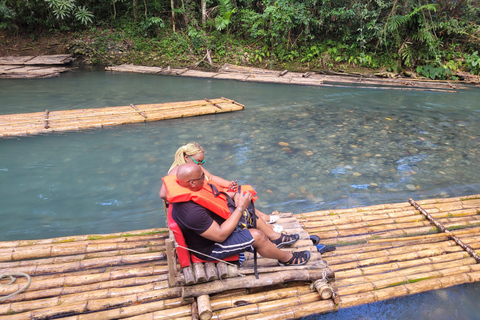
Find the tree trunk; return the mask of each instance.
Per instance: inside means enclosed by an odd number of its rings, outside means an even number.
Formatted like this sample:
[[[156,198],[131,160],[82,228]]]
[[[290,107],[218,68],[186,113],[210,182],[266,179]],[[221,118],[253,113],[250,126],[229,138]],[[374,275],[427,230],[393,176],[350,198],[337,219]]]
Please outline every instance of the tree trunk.
[[[174,5],[174,0],[171,0],[171,4],[172,16],[172,24],[173,32],[175,32],[175,20]]]
[[[201,5],[202,17],[202,21],[201,19],[202,24],[205,24],[206,22],[206,0],[201,0]]]
[[[132,4],[133,10],[133,14],[134,20],[136,23],[137,19],[137,0],[133,0]]]

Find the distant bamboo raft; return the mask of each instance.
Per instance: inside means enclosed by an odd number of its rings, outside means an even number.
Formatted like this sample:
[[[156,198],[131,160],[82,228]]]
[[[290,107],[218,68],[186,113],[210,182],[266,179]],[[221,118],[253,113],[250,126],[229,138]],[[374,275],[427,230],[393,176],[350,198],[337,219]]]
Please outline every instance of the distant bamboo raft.
[[[410,78],[397,79],[376,77],[372,76],[354,76],[342,73],[328,74],[321,74],[314,72],[292,72],[287,70],[279,71],[226,64],[216,72],[198,70],[186,68],[178,69],[158,67],[149,67],[125,64],[123,65],[106,67],[106,71],[172,75],[194,77],[253,82],[286,84],[305,85],[327,87],[357,87],[376,89],[410,90],[421,91],[454,92],[458,89],[467,89],[471,88],[461,82],[445,81],[433,81]]]
[[[31,113],[0,115],[0,137],[19,136],[30,135],[95,128],[99,128],[107,126],[163,120],[186,117],[243,110],[245,106],[232,100],[223,97],[218,99],[208,99],[193,101],[165,103],[159,104],[149,104],[114,107],[82,109],[72,110],[50,111]]]
[[[70,70],[71,68],[67,67],[63,67],[60,65],[66,65],[73,61],[73,58],[71,54],[61,54],[57,55],[31,56],[14,56],[0,57],[0,78],[23,78],[27,79],[40,78],[46,78],[58,76],[63,72]]]
[[[338,304],[331,300],[321,300],[319,293],[307,283],[289,278],[283,283],[266,283],[261,287],[243,288],[186,299],[182,298],[187,287],[169,287],[165,242],[169,237],[167,229],[141,230],[115,234],[76,236],[39,240],[29,240],[0,242],[0,274],[23,272],[30,275],[32,280],[27,290],[0,302],[0,320],[39,319],[58,318],[71,320],[98,319],[127,319],[131,320],[180,319],[295,319],[393,298],[480,281],[480,266],[465,250],[449,237],[453,234],[478,253],[480,246],[480,195],[416,201],[420,207],[451,232],[442,233],[418,210],[407,202],[355,208],[318,211],[293,215],[301,226],[312,235],[320,235],[321,243],[338,245],[336,250],[321,255],[335,273],[334,287],[339,296]],[[0,288],[0,299],[22,288],[28,283],[26,278],[18,277],[14,283]],[[303,272],[292,267],[280,267],[283,271],[293,274]],[[291,231],[299,228],[296,224],[287,229]]]

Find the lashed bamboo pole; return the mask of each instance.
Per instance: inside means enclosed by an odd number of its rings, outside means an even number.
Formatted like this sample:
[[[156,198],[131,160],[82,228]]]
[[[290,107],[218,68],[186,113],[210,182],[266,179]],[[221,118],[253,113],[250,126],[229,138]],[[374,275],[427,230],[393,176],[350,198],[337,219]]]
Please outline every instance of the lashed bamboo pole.
[[[4,241],[0,242],[0,248],[9,248],[26,246],[48,244],[72,243],[78,241],[93,241],[90,243],[99,242],[118,242],[136,241],[157,238],[168,238],[168,228],[154,228],[152,229],[146,229],[127,232],[123,232],[108,234],[98,234],[82,235],[62,237],[44,239],[34,240],[26,240]]]
[[[403,255],[407,256],[413,253],[423,252],[435,254],[436,252],[443,254],[463,251],[462,249],[447,241],[448,242],[435,243],[427,245],[413,245],[394,248],[390,248],[385,250],[371,251],[363,253],[355,253],[340,255],[325,256],[324,258],[331,266],[354,260],[378,259],[382,259],[389,256],[391,259],[395,259],[399,258]]]
[[[128,282],[128,285],[135,285],[145,283],[167,280],[166,269],[157,270],[154,268],[142,268],[138,269],[132,268],[132,270],[128,270],[121,272],[108,272],[76,276],[56,274],[52,277],[45,279],[41,279],[41,277],[34,277],[35,281],[30,285],[28,293],[23,294],[27,297],[35,299],[45,294],[45,289],[58,288],[62,288],[62,293],[65,294],[75,292],[81,292],[82,288],[86,291],[96,288],[108,288],[117,285],[121,285]],[[0,294],[3,295],[17,291],[27,280],[19,279],[14,285],[6,286],[0,288]],[[10,301],[16,298],[14,296]]]
[[[231,291],[227,294],[222,294],[211,297],[211,302],[212,310],[216,311],[224,309],[233,308],[246,304],[258,303],[277,299],[290,298],[313,292],[310,287],[305,285],[303,286],[297,286],[259,292],[247,294],[246,292],[240,291],[239,292]]]
[[[450,234],[452,233],[448,230],[442,225],[437,221],[427,212],[421,207],[412,199],[409,199],[409,202],[418,210],[424,215],[437,227],[441,230],[446,233]],[[451,234],[451,238],[461,247],[466,251],[478,262],[480,262],[480,256],[474,252],[472,248],[469,246],[465,244],[457,237]]]
[[[425,222],[427,225],[420,227],[415,227],[415,224],[409,225],[403,225],[393,226],[386,225],[376,228],[363,228],[351,230],[347,232],[339,230],[334,230],[325,232],[310,230],[311,234],[319,236],[322,240],[322,244],[336,244],[362,242],[366,242],[378,238],[393,238],[401,236],[414,235],[421,235],[435,232],[435,230]],[[455,226],[467,227],[472,225],[468,220],[461,223],[455,223]],[[406,228],[396,229],[399,227],[408,227]],[[473,225],[478,225],[477,224],[476,220]]]
[[[13,267],[16,265],[22,265],[22,266],[39,264],[38,261],[32,262],[24,262],[22,260],[43,258],[50,257],[63,257],[67,256],[74,257],[78,260],[124,255],[136,254],[152,252],[160,252],[165,251],[165,247],[163,244],[159,246],[155,245],[149,245],[149,242],[142,245],[136,244],[131,244],[104,246],[97,245],[92,247],[77,246],[65,247],[50,246],[42,247],[38,246],[19,249],[12,249],[11,252],[4,252],[7,250],[1,250],[0,255],[0,262],[9,261],[8,264],[2,265],[2,267]],[[130,248],[128,249],[117,249],[120,247]],[[40,263],[44,263],[46,261],[41,261]],[[22,261],[21,263],[16,262],[18,261]]]
[[[48,265],[30,266],[16,268],[14,269],[31,275],[60,272],[69,272],[82,269],[97,268],[105,266],[110,266],[126,264],[131,264],[149,261],[161,260],[165,258],[165,253],[146,253],[144,254],[138,254],[130,256],[120,256],[82,260],[77,262],[56,264],[54,265]],[[0,269],[0,272],[5,273],[11,272],[13,268]]]
[[[401,215],[403,216],[388,214],[387,216],[381,215],[363,216],[363,215],[340,217],[336,219],[326,220],[314,220],[306,219],[301,221],[302,226],[310,231],[320,230],[325,231],[339,229],[339,230],[348,229],[355,229],[363,227],[371,227],[386,224],[396,224],[417,222],[422,220],[426,220],[426,218],[422,216],[419,217],[418,212],[412,210],[408,215]],[[465,209],[453,211],[435,213],[431,215],[443,222],[451,222],[467,220],[471,221],[478,220],[477,211],[473,208]]]
[[[155,299],[164,298],[170,294],[167,287],[161,288],[155,283],[149,283],[145,285],[125,287],[113,288],[101,290],[97,290],[53,297],[13,303],[5,304],[0,305],[0,314],[19,313],[46,308],[53,308],[58,305],[78,304],[78,301],[86,301],[89,311],[96,311],[108,308],[127,305],[131,303],[138,303]]]
[[[143,316],[148,313],[157,312],[160,314],[166,314],[165,310],[172,314],[185,316],[191,314],[190,305],[186,305],[179,307],[170,308],[169,301],[162,300],[136,305],[89,313],[85,313],[89,309],[84,305],[82,304],[59,306],[55,308],[48,308],[29,313],[26,313],[10,316],[12,320],[21,319],[46,319],[56,316],[60,316],[64,314],[68,314],[77,313],[77,316],[69,317],[69,319],[83,320],[114,319],[134,317],[138,316],[138,319],[149,319]],[[8,319],[1,316],[0,316],[0,319]]]
[[[428,234],[429,235],[414,236],[401,238],[381,239],[368,240],[368,243],[373,243],[394,242],[408,241],[426,239],[439,238],[443,238],[452,236],[458,236],[471,234],[480,233],[480,228],[473,228],[465,230],[453,231],[452,231],[448,233]]]
[[[321,301],[317,300],[318,301],[305,301],[305,303],[298,304],[292,303],[288,303],[281,309],[281,305],[276,309],[271,310],[262,312],[259,310],[257,311],[253,310],[248,316],[234,317],[229,319],[243,320],[264,319],[274,320],[297,319],[305,317],[311,315],[324,313],[330,311],[334,311],[336,308],[334,302],[331,300],[325,300]],[[317,296],[319,295],[315,293]]]
[[[193,287],[184,287],[182,297],[197,297],[204,294],[211,294],[223,291],[225,290],[225,285],[228,285],[228,288],[233,289],[248,287],[252,288],[257,287],[261,287],[267,285],[271,285],[275,283],[283,283],[293,281],[310,281],[319,279],[323,277],[322,272],[324,270],[294,270],[290,271],[286,270],[265,275],[260,275],[259,279],[256,279],[255,276],[250,276],[231,278],[226,279],[221,281],[217,280],[212,282],[200,284]]]
[[[478,271],[479,269],[475,267],[475,262],[473,258],[469,257],[460,259],[442,262],[420,264],[415,266],[408,266],[405,268],[400,268],[399,265],[393,263],[388,265],[389,269],[370,267],[372,270],[366,270],[370,273],[364,274],[354,274],[348,278],[343,275],[335,280],[335,287],[338,288],[364,283],[387,279],[395,277],[402,277],[414,275],[424,272],[429,272],[447,270],[453,268],[458,268],[468,272],[474,271]]]

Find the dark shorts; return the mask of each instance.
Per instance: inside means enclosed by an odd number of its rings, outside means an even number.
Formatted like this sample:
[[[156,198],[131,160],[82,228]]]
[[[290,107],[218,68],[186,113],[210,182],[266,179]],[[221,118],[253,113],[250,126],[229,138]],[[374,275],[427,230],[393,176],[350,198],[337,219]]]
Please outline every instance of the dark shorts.
[[[246,251],[253,252],[252,244],[254,240],[248,228],[240,231],[235,231],[222,243],[215,243],[214,247],[210,255],[218,259],[223,259],[227,257],[241,253]]]

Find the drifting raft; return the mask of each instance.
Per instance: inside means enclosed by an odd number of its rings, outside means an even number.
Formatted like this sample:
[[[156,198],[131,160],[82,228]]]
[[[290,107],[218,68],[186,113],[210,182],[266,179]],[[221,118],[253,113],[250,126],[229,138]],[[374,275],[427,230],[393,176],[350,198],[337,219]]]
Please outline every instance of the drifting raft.
[[[60,65],[67,65],[73,61],[72,55],[68,54],[61,54],[59,55],[29,56],[16,56],[0,57],[0,78],[48,78],[58,76],[63,72],[67,71],[71,69]]]
[[[480,194],[462,197],[416,201],[417,207],[408,202],[347,209],[329,210],[292,215],[309,235],[319,235],[322,244],[337,244],[337,250],[323,254],[321,258],[335,274],[335,282],[331,283],[338,296],[337,304],[332,299],[322,300],[319,293],[303,280],[284,278],[278,284],[268,283],[256,288],[246,281],[247,288],[226,289],[222,292],[208,294],[210,312],[202,312],[203,301],[197,297],[184,295],[187,286],[169,286],[166,240],[170,237],[167,229],[154,229],[104,235],[76,236],[51,239],[0,242],[0,274],[25,273],[31,277],[30,285],[22,292],[0,302],[0,319],[38,319],[57,318],[73,320],[88,319],[203,319],[208,315],[215,319],[296,319],[311,315],[452,286],[480,281],[480,266],[472,255],[450,238],[456,236],[475,253],[480,249]],[[19,276],[14,284],[0,288],[0,298],[13,293],[29,284],[25,277]],[[443,233],[420,211],[424,211],[450,232]],[[276,271],[260,275],[260,279],[277,277]],[[301,273],[293,267],[282,267],[283,272]],[[280,222],[288,228],[290,216]]]
[[[19,136],[30,135],[95,128],[99,128],[107,126],[136,123],[202,115],[236,111],[243,110],[245,106],[232,100],[223,97],[218,99],[207,99],[194,101],[136,105],[113,107],[52,111],[18,114],[0,115],[0,137]]]
[[[287,70],[279,71],[248,67],[226,64],[216,72],[210,72],[185,68],[179,69],[156,67],[149,67],[125,64],[123,65],[106,67],[106,71],[158,74],[229,80],[235,80],[249,82],[255,82],[304,85],[328,87],[358,87],[374,89],[389,89],[446,92],[457,92],[456,89],[469,89],[469,87],[459,82],[446,81],[438,82],[410,78],[398,79],[374,77],[356,76],[347,75],[338,73],[334,74],[321,74],[313,72],[292,72]]]

